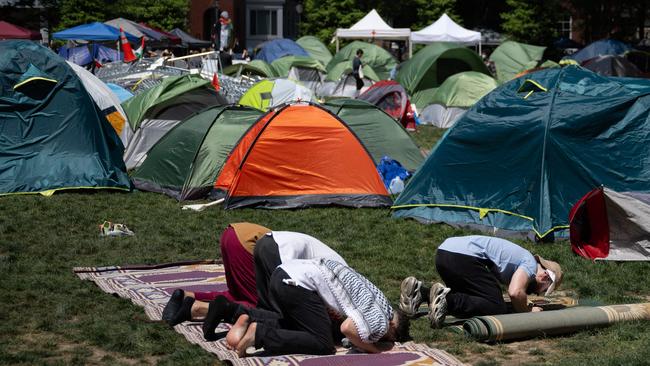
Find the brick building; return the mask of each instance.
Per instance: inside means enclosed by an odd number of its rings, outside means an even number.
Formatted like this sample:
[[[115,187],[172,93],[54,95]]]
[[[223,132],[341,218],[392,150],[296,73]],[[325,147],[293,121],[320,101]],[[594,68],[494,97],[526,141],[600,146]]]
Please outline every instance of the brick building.
[[[299,0],[190,0],[189,26],[191,34],[197,38],[210,39],[214,26],[218,19],[218,13],[224,10],[228,12],[233,22],[235,38],[241,47],[253,48],[260,43],[270,39],[279,38],[296,38],[298,34],[299,19],[302,8]]]

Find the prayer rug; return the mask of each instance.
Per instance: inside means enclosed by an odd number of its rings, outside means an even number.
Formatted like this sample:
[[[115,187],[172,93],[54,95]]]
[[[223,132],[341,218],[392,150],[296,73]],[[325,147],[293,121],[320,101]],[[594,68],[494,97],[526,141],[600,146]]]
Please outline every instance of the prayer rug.
[[[134,303],[143,307],[148,317],[153,320],[160,320],[163,309],[173,291],[177,288],[197,292],[222,291],[227,290],[224,267],[218,261],[196,261],[194,262],[180,262],[156,265],[93,267],[77,267],[72,270],[80,279],[93,281],[104,291],[130,300]],[[353,366],[371,365],[376,366],[411,365],[415,366],[434,365],[463,365],[460,361],[446,352],[423,345],[410,342],[396,345],[392,351],[379,354],[358,353],[349,349],[339,348],[336,354],[327,356],[295,355],[239,358],[235,352],[227,349],[225,345],[225,338],[212,342],[204,341],[200,322],[187,322],[177,325],[174,329],[185,336],[191,342],[216,355],[220,359],[237,366],[270,365],[334,366],[339,365]],[[220,324],[217,331],[226,332],[230,326],[226,324]]]

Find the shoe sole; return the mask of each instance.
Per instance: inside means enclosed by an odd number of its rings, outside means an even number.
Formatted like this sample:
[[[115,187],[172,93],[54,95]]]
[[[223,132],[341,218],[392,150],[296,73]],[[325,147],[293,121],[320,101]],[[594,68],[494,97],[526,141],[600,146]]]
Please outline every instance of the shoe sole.
[[[408,277],[403,280],[400,286],[400,297],[399,308],[408,316],[414,316],[421,303],[418,298],[421,286],[421,282],[414,277]]]
[[[432,328],[440,328],[445,320],[447,309],[446,295],[450,292],[450,288],[445,288],[441,283],[437,283],[432,286],[430,293],[429,302],[429,307],[430,309],[427,317],[429,320]]]

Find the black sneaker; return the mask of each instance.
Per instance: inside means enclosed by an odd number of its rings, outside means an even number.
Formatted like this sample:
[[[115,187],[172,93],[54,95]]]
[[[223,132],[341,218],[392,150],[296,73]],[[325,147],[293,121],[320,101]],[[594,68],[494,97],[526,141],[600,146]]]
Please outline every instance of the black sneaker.
[[[166,305],[162,313],[162,320],[169,322],[178,311],[181,307],[184,296],[184,290],[180,289],[176,289],[172,294],[170,299]]]

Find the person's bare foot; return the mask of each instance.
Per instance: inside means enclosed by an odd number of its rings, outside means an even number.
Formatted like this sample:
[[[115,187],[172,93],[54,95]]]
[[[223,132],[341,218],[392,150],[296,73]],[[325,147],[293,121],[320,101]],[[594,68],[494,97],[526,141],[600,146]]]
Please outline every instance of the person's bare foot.
[[[250,318],[247,314],[243,314],[238,318],[236,322],[231,328],[228,332],[226,336],[226,344],[229,349],[235,349],[238,345],[246,333],[249,326]]]
[[[250,347],[255,345],[255,336],[257,324],[255,321],[248,326],[248,328],[246,332],[236,347],[237,352],[239,357],[246,357],[246,350]]]

